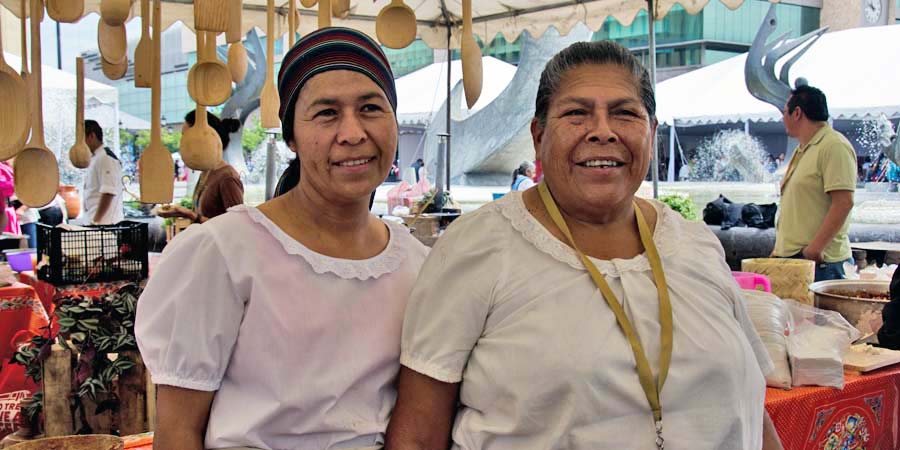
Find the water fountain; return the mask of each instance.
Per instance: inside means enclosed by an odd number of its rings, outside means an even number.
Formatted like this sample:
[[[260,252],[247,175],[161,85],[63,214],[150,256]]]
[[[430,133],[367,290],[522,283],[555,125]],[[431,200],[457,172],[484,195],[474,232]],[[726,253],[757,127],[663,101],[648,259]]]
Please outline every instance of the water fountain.
[[[736,182],[763,183],[771,183],[775,177],[766,169],[769,156],[764,146],[760,140],[740,130],[721,130],[712,137],[704,141],[698,148],[698,153],[691,166],[688,181]]]

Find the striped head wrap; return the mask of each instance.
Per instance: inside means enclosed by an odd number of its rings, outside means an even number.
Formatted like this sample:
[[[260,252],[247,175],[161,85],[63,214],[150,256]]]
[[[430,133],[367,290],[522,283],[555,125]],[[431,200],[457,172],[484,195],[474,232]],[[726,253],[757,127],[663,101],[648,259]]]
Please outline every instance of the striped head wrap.
[[[356,30],[340,27],[331,27],[318,30],[301,38],[284,57],[278,78],[278,89],[280,100],[280,109],[279,114],[282,124],[284,141],[288,142],[293,139],[293,120],[295,105],[304,84],[315,75],[334,70],[348,70],[355,71],[367,76],[383,90],[394,111],[397,106],[397,97],[393,74],[388,61],[380,46],[368,36]]]

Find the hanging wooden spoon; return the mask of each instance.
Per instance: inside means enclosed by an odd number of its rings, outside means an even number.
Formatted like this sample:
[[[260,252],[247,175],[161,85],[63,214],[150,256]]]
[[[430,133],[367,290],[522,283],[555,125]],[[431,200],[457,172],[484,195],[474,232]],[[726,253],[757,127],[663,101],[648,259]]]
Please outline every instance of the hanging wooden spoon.
[[[111,63],[118,64],[127,56],[127,38],[125,25],[111,26],[100,20],[98,23],[98,46],[102,58]]]
[[[160,120],[161,114],[161,92],[160,81],[161,77],[160,60],[161,0],[155,0],[153,9],[152,28],[153,32],[152,41],[151,126],[150,143],[142,152],[139,162],[140,187],[141,201],[147,203],[167,204],[172,202],[174,190],[174,161],[169,151],[162,145]]]
[[[242,41],[242,0],[229,0],[230,14],[230,19],[229,28],[226,34],[226,41],[230,44],[228,54],[228,67],[233,82],[238,83],[243,81],[247,72],[247,53]]]
[[[301,5],[307,8],[311,8],[317,5],[317,0],[300,0]]]
[[[35,101],[33,111],[31,140],[17,157],[14,169],[15,190],[17,196],[22,203],[30,207],[42,207],[48,204],[55,198],[59,183],[59,174],[56,156],[46,147],[43,130],[41,63],[40,20],[31,20],[32,43],[31,48],[33,79],[31,83],[32,93]],[[43,0],[31,0],[31,18],[40,17],[43,6]]]
[[[89,165],[92,156],[90,149],[85,143],[84,128],[84,66],[82,57],[76,57],[76,64],[77,83],[76,100],[76,142],[70,149],[69,154],[69,158],[74,167],[81,169],[86,169]]]
[[[263,128],[269,129],[281,127],[279,115],[280,101],[275,84],[274,71],[274,38],[275,34],[274,13],[274,0],[267,0],[267,56],[266,78],[264,86],[262,90],[260,99],[261,105],[261,124]]]
[[[332,26],[331,21],[331,17],[332,13],[331,8],[331,0],[318,0],[318,28],[320,29],[330,27]]]
[[[218,33],[227,31],[229,22],[229,8],[223,6],[223,0],[193,0],[194,10],[194,22],[196,31],[209,31]]]
[[[131,4],[131,0],[101,0],[100,6],[101,20],[110,26],[117,26],[124,25],[130,13]],[[66,2],[70,0],[62,0]]]
[[[331,0],[332,4],[332,13],[333,17],[342,19],[346,19],[349,15],[350,11],[350,0]]]
[[[392,0],[391,4],[382,9],[379,13],[376,19],[376,35],[379,41],[387,47],[396,49],[408,47],[416,38],[417,30],[416,18],[413,10],[401,0]]]
[[[21,75],[6,63],[3,52],[2,41],[0,39],[0,160],[6,160],[18,154],[23,148],[28,136],[29,128],[29,107],[27,101],[27,86]],[[2,31],[0,31],[0,37],[2,37]]]
[[[298,16],[296,6],[296,0],[288,0],[289,5],[288,20],[288,26],[289,48],[293,48],[296,40],[296,32],[298,25]]]
[[[188,90],[191,97],[196,103],[206,106],[220,105],[230,97],[232,92],[232,78],[229,69],[218,58],[215,54],[210,55],[201,45],[207,43],[203,35],[209,33],[211,44],[215,46],[215,34],[207,32],[196,31],[198,61],[190,70],[188,76]]]
[[[47,6],[46,6],[49,16],[56,21],[62,23],[74,23],[80,20],[84,12],[84,0],[48,0]]]
[[[127,73],[128,63],[127,57],[123,57],[119,62],[113,63],[101,57],[101,69],[105,76],[110,80],[119,80]]]
[[[463,83],[467,105],[470,109],[474,106],[481,94],[483,78],[482,57],[481,50],[473,36],[472,29],[472,19],[471,0],[462,0],[463,14],[463,23],[461,56],[463,75]]]
[[[149,0],[140,0],[141,4],[141,11],[142,33],[134,53],[134,77],[135,87],[140,88],[150,88],[152,84],[152,45],[150,37],[150,11]]]
[[[21,0],[20,28],[21,54],[21,75],[26,87],[26,94],[25,99],[27,106],[27,113],[25,118],[27,125],[26,135],[31,133],[31,119],[33,115],[31,111],[33,100],[29,98],[32,91],[30,84],[29,64],[27,38],[27,34],[28,27],[26,21],[27,13],[28,9],[27,4],[27,0]]]
[[[194,125],[183,132],[180,149],[184,164],[193,169],[205,171],[214,169],[222,157],[223,146],[220,138],[215,130],[208,124],[206,107],[198,103],[196,108]],[[210,44],[215,46],[215,34],[208,32],[198,32],[198,48],[202,48],[204,58],[210,58]]]

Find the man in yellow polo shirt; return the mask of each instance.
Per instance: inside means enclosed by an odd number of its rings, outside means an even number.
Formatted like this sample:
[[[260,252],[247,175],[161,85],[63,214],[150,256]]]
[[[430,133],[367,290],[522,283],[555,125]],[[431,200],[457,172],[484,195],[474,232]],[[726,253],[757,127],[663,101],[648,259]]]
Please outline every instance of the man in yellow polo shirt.
[[[848,218],[853,206],[853,199],[857,176],[856,153],[847,139],[828,125],[828,111],[826,97],[820,90],[804,84],[794,89],[782,113],[787,134],[799,141],[790,162],[781,186],[781,201],[773,256],[810,259],[816,262],[816,281],[844,278],[843,262],[852,261],[848,232],[849,224]]]

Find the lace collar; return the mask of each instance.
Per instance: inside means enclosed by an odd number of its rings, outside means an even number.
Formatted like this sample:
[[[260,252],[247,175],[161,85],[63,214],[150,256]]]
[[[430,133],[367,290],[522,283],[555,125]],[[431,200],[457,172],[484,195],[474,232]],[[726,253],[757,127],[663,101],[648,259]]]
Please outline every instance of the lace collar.
[[[375,279],[397,270],[406,258],[407,252],[402,235],[404,233],[408,234],[408,230],[402,225],[386,222],[390,235],[387,247],[379,254],[371,258],[363,260],[353,260],[336,258],[316,253],[288,235],[257,208],[244,205],[239,205],[229,209],[229,212],[245,213],[256,223],[260,225],[274,237],[282,246],[288,254],[301,256],[311,267],[314,272],[318,274],[331,273],[343,279],[356,279],[360,280]]]
[[[491,205],[498,210],[525,239],[539,250],[557,260],[579,270],[586,270],[574,250],[551,234],[525,207],[522,192],[511,192]],[[678,244],[671,238],[677,234],[678,221],[671,215],[675,213],[659,202],[651,201],[657,212],[657,222],[653,238],[661,257],[671,256],[675,251]],[[650,265],[646,255],[642,253],[631,259],[623,259],[603,260],[591,258],[598,268],[605,276],[619,277],[622,272],[641,271],[650,271]]]

